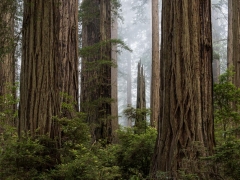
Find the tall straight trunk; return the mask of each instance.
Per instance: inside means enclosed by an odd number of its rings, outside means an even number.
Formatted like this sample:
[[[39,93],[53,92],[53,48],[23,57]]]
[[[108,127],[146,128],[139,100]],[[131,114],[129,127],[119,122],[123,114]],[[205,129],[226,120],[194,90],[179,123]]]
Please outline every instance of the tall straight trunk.
[[[240,88],[240,1],[233,0],[229,0],[228,3],[228,14],[229,12],[228,21],[228,58],[228,67],[234,66],[233,67],[234,75],[232,79],[231,79],[234,85],[238,88]],[[236,137],[239,138],[240,138],[240,133],[236,131]],[[232,105],[237,111],[237,107],[235,103],[233,103]],[[236,122],[235,122],[231,124],[233,125],[231,126],[237,126]]]
[[[232,65],[233,67],[233,14],[232,10],[233,12],[232,5],[232,0],[228,0],[228,40],[227,55],[227,64],[229,69]]]
[[[0,123],[4,124],[0,124],[0,128],[1,130],[1,125],[5,124],[13,126],[17,125],[16,124],[14,114],[16,110],[16,104],[10,101],[15,100],[16,96],[16,92],[14,87],[15,83],[15,66],[14,49],[15,51],[14,44],[14,12],[15,14],[14,7],[14,0],[2,0],[0,3],[0,114],[1,112],[0,119]]]
[[[112,123],[113,141],[114,142],[116,142],[117,141],[116,136],[116,130],[117,130],[119,125],[118,124],[118,91],[117,84],[118,78],[117,80],[118,75],[117,60],[117,45],[112,45],[112,52],[111,56],[113,65],[111,68],[111,97],[113,101],[111,104],[111,109]],[[113,16],[112,18],[111,27],[111,39],[118,39],[118,27],[117,16]]]
[[[145,78],[143,70],[143,67],[139,61],[138,65],[138,69],[137,84],[137,99],[136,108],[141,109],[142,109],[146,108],[146,104],[145,91]]]
[[[239,40],[240,34],[240,2],[238,1],[233,0],[228,2],[229,4],[229,19],[228,46],[228,61],[229,65],[233,65],[234,67],[234,71],[235,73],[233,79],[233,84],[237,87],[239,88],[240,86],[240,38]]]
[[[132,87],[131,89],[132,84],[131,69],[131,58],[130,53],[128,53],[127,58],[128,58],[127,61],[127,107],[130,108],[132,107],[132,91],[131,93]],[[130,117],[128,117],[127,122],[127,127],[132,127],[132,118]]]
[[[99,97],[99,91],[98,87],[100,86],[98,74],[99,69],[98,60],[100,60],[99,49],[97,49],[93,53],[89,53],[83,57],[83,53],[79,54],[82,56],[81,67],[81,83],[80,106],[80,111],[86,113],[86,122],[90,125],[93,142],[98,139],[96,130],[101,122],[97,122],[98,116]],[[83,0],[81,7],[84,15],[82,19],[83,19],[82,26],[82,47],[85,48],[89,46],[92,46],[100,42],[100,23],[99,0]]]
[[[145,78],[143,70],[143,67],[139,61],[138,65],[138,69],[137,84],[137,93],[136,108],[141,110],[145,110],[146,109],[146,105],[145,88]],[[146,118],[146,114],[142,112],[141,114],[137,114],[135,125],[138,126],[140,125],[138,124],[143,124],[143,121],[145,124]]]
[[[101,138],[102,139],[106,139],[107,143],[111,143],[113,139],[112,118],[113,120],[111,106],[112,100],[111,89],[112,91],[111,82],[111,69],[112,65],[111,58],[111,44],[106,42],[110,40],[111,38],[111,4],[109,0],[101,0],[100,3],[100,42],[104,42],[107,44],[101,46],[100,57],[101,60],[105,60],[108,61],[108,64],[103,64],[100,68],[100,90],[99,88],[100,97],[103,101],[100,103],[99,110],[99,116],[101,128],[102,129],[98,132]]]
[[[75,113],[62,108],[63,103],[70,103],[68,98],[62,94],[66,94],[72,98],[71,103],[74,103],[73,107],[73,111],[78,111],[78,42],[78,0],[51,0],[25,0],[24,3],[23,28],[22,57],[20,81],[21,81],[20,89],[19,128],[19,133],[30,131],[31,136],[42,135],[47,135],[60,141],[61,136],[61,132],[60,128],[55,120],[56,117],[63,117],[72,118]]]
[[[151,89],[151,112],[150,125],[153,127],[157,127],[159,116],[159,105],[160,101],[159,97],[160,85],[160,68],[159,41],[159,6],[158,0],[152,0],[152,70]]]
[[[212,79],[212,57],[211,8],[210,0],[191,1],[163,0],[162,13],[162,34],[160,74],[161,79],[160,100],[160,119],[158,127],[158,134],[150,172],[153,179],[157,179],[157,171],[166,172],[169,179],[181,179],[179,171],[184,171],[185,174],[197,174],[200,179],[209,179],[208,173],[201,169],[202,165],[199,158],[212,154],[214,145],[213,122]]]
[[[82,5],[83,11],[83,41],[82,43],[83,49],[89,46],[94,46],[95,48],[87,52],[88,53],[82,51],[82,60],[81,83],[81,111],[87,114],[86,121],[90,124],[92,137],[93,141],[97,141],[101,139],[106,139],[107,143],[111,143],[113,139],[112,118],[113,120],[111,107],[112,101],[112,97],[111,93],[112,89],[111,84],[111,68],[112,70],[111,51],[112,51],[110,42],[111,36],[111,6],[110,1],[104,0],[100,1],[96,0],[84,0]]]

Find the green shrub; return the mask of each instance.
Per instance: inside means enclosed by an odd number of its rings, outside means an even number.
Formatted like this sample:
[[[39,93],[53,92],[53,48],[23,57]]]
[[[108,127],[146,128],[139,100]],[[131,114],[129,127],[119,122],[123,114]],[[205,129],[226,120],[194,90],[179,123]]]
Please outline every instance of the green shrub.
[[[134,128],[129,128],[121,129],[118,133],[120,141],[116,156],[117,156],[117,163],[119,166],[121,170],[122,174],[122,178],[125,179],[138,178],[143,179],[147,177],[149,173],[150,166],[150,162],[153,155],[157,132],[154,128],[147,126],[146,131],[146,133],[138,134],[133,133],[135,132]]]
[[[239,136],[240,124],[239,126],[240,118],[240,89],[235,86],[232,82],[234,72],[229,69],[225,73],[221,75],[219,79],[219,83],[214,85],[214,114],[215,130],[215,134],[217,145],[215,149],[215,152],[213,156],[209,158],[212,162],[216,169],[216,174],[222,179],[239,179],[240,175],[240,145]]]
[[[53,168],[56,163],[56,158],[51,155],[57,154],[56,150],[53,145],[54,142],[50,139],[44,136],[37,139],[32,139],[26,136],[23,136],[20,141],[15,131],[10,131],[7,128],[6,131],[0,135],[1,140],[0,142],[1,146],[0,155],[0,179],[24,179],[22,180],[29,179],[48,179],[48,175],[49,171]]]

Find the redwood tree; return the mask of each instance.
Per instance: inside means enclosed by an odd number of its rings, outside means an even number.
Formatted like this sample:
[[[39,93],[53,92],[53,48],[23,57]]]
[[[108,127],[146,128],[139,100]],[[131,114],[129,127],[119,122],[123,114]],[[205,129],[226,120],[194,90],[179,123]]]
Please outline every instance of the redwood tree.
[[[16,98],[16,92],[14,87],[15,83],[15,73],[14,44],[14,21],[15,5],[15,1],[13,0],[2,0],[0,3],[0,113],[2,113],[0,116],[0,121],[2,120],[1,117],[2,115],[4,122],[2,123],[14,126],[16,125],[15,120],[13,116],[14,112],[16,109],[15,103],[10,102]],[[1,128],[1,123],[0,125],[0,130]]]
[[[203,156],[207,156],[212,154],[214,145],[213,122],[212,87],[212,44],[211,21],[211,5],[210,0],[189,1],[167,0],[163,0],[162,9],[162,29],[160,73],[161,80],[160,89],[160,118],[158,128],[158,135],[156,143],[154,155],[152,159],[151,170],[152,179],[157,179],[157,171],[167,172],[167,177],[171,179],[180,179],[179,171],[186,173],[196,174],[201,178],[207,178],[208,174],[201,171],[201,163],[198,159]]]
[[[240,42],[239,38],[240,34],[240,2],[235,0],[229,0],[228,3],[228,10],[229,14],[228,21],[228,67],[233,66],[235,74],[234,75],[233,80],[233,84],[237,87],[239,88],[240,86],[240,60]]]
[[[93,141],[97,141],[101,139],[105,139],[110,144],[113,140],[113,133],[116,127],[116,123],[113,123],[113,120],[117,122],[117,118],[112,116],[113,106],[114,106],[112,97],[114,97],[112,89],[112,80],[111,73],[114,71],[111,71],[113,63],[111,55],[112,50],[110,41],[111,37],[111,2],[108,0],[84,0],[82,4],[82,21],[83,25],[82,40],[82,46],[83,48],[81,52],[82,59],[81,74],[81,111],[87,115],[86,120],[89,124],[91,128],[91,132]]]
[[[111,97],[113,101],[112,100],[111,107],[111,111],[112,123],[111,123],[113,134],[113,142],[117,142],[116,136],[116,132],[115,132],[119,125],[118,124],[118,89],[117,85],[118,81],[118,76],[117,59],[118,59],[117,52],[117,44],[113,44],[112,47],[111,60],[113,64],[113,65],[111,68]],[[111,39],[118,39],[118,24],[117,19],[118,21],[117,15],[115,15],[111,17]],[[117,9],[116,7],[114,11],[117,13]],[[114,7],[113,5],[112,7]]]
[[[159,73],[160,67],[160,55],[159,50],[160,52],[159,45],[159,6],[158,8],[159,3],[158,0],[152,0],[152,69],[151,88],[151,117],[150,122],[151,126],[156,127],[157,127],[157,124],[159,116],[159,101],[160,75],[160,71]]]
[[[143,64],[142,66],[140,62],[138,64],[138,68],[137,85],[137,92],[136,109],[137,110],[136,112],[135,127],[137,127],[137,133],[140,133],[145,131],[146,129],[146,101],[145,84],[145,77],[143,69]]]
[[[68,103],[65,94],[71,97],[74,103],[73,108],[74,112],[78,110],[78,106],[77,102],[78,96],[78,36],[78,0],[24,0],[23,30],[22,55],[20,82],[21,80],[20,91],[19,126],[19,134],[23,131],[30,131],[31,136],[42,135],[47,135],[53,138],[61,138],[61,132],[57,122],[56,123],[55,118],[66,117],[71,118],[73,113],[62,108],[63,102]]]

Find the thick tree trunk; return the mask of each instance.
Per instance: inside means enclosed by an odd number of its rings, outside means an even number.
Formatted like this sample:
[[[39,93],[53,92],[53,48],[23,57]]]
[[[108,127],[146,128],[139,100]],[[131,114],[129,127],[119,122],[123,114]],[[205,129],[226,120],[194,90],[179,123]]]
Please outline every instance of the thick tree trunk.
[[[112,97],[111,93],[112,89],[111,84],[111,69],[112,65],[111,56],[111,44],[109,41],[111,38],[111,6],[110,1],[104,0],[100,1],[96,0],[84,0],[82,6],[84,14],[83,19],[83,40],[82,44],[83,48],[90,46],[97,47],[87,52],[82,52],[82,61],[81,84],[81,111],[86,113],[87,119],[86,121],[90,124],[93,141],[96,141],[100,139],[106,139],[107,143],[111,143],[113,138],[112,136],[113,132],[112,125],[112,112],[111,107],[112,101]]]
[[[150,125],[153,127],[157,127],[157,124],[159,116],[159,105],[160,101],[159,97],[160,85],[160,66],[159,47],[159,13],[158,0],[152,0],[152,70],[151,89],[151,112]]]
[[[16,105],[17,104],[10,102],[16,98],[16,92],[14,87],[15,83],[15,68],[14,49],[15,51],[14,44],[14,0],[2,0],[0,3],[0,114],[1,112],[0,118],[0,122],[8,125],[15,126],[16,124],[14,116],[14,114],[16,110]],[[1,124],[0,124],[0,130],[1,128]]]
[[[77,102],[78,96],[78,36],[78,0],[70,0],[66,1],[62,0],[55,0],[51,1],[47,0],[25,0],[24,3],[23,30],[23,35],[21,73],[20,98],[19,119],[19,134],[22,131],[30,131],[31,136],[40,135],[48,135],[52,138],[61,138],[61,132],[57,122],[53,119],[56,117],[66,117],[71,118],[73,113],[62,108],[62,103],[65,102],[69,103],[65,95],[61,95],[64,93],[72,98],[73,108],[74,112],[78,110],[78,106]]]
[[[158,135],[156,143],[154,155],[152,159],[151,170],[152,179],[157,179],[156,175],[158,171],[167,172],[167,176],[171,179],[180,179],[179,173],[180,169],[186,173],[196,173],[201,178],[205,177],[207,179],[208,173],[201,172],[201,163],[198,159],[203,156],[207,156],[212,154],[214,145],[213,122],[212,81],[212,56],[211,23],[211,15],[210,11],[211,7],[210,0],[190,1],[164,0],[162,12],[162,34],[160,76],[161,78],[160,93],[160,118],[158,128]]]

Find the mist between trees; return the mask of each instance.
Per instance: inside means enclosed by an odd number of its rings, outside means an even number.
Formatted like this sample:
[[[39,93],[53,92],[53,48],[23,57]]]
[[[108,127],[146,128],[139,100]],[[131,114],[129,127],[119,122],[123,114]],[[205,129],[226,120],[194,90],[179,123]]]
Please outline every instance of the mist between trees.
[[[239,56],[240,2],[233,0],[170,1],[166,0],[81,0],[1,0],[0,5],[0,179],[62,179],[71,180],[79,179],[86,180],[129,179],[133,180],[144,179],[240,179],[239,165],[240,159],[239,123],[240,83]]]

